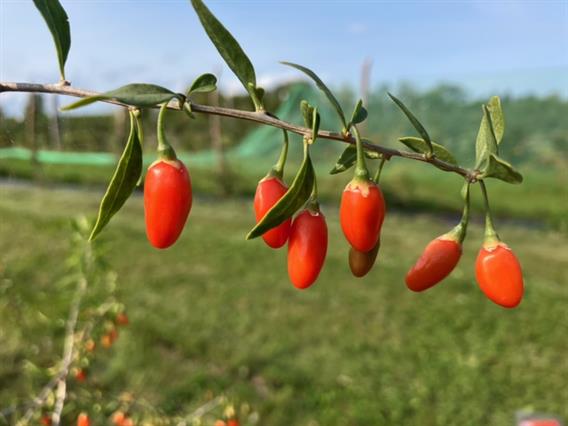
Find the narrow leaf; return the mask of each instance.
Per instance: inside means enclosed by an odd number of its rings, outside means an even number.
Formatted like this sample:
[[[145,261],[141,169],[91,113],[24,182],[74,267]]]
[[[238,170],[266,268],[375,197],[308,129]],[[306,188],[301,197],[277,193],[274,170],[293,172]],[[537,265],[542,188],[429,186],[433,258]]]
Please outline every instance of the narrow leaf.
[[[482,110],[483,114],[476,140],[476,169],[488,158],[489,154],[498,154],[498,147],[491,120],[487,107],[483,104]]]
[[[414,137],[403,137],[398,140],[405,145],[410,149],[415,152],[420,153],[425,153],[429,150],[428,146],[424,140],[420,138]],[[435,157],[450,164],[454,165],[458,165],[457,161],[453,155],[443,146],[431,141],[431,146],[432,146]]]
[[[65,73],[64,68],[68,55],[71,43],[70,28],[67,14],[58,0],[34,0],[35,5],[43,17],[52,35],[56,48],[58,59],[61,79],[65,81]]]
[[[493,96],[490,100],[487,106],[490,116],[496,140],[497,144],[499,145],[503,138],[505,127],[505,122],[500,100],[499,96]]]
[[[207,34],[224,60],[241,82],[247,91],[251,94],[250,83],[254,89],[256,86],[256,78],[253,66],[249,59],[239,44],[226,28],[222,24],[210,11],[201,0],[191,0],[191,3],[199,18]]]
[[[314,108],[312,112],[312,135],[311,140],[312,138],[312,144],[316,140],[318,135],[320,124],[320,116],[318,112],[317,108]]]
[[[347,147],[343,152],[336,162],[335,166],[330,170],[329,174],[337,174],[345,171],[351,168],[356,162],[357,151],[356,150],[356,146],[353,144]],[[377,159],[381,158],[381,154],[375,151],[365,150],[365,154],[366,158],[373,159]]]
[[[496,154],[490,153],[487,159],[486,165],[482,174],[480,178],[490,177],[502,180],[509,183],[518,184],[523,181],[523,177],[511,164],[500,158]]]
[[[301,111],[304,121],[305,126],[309,128],[312,126],[312,121],[314,108],[305,100],[302,100],[300,106]]]
[[[260,236],[269,230],[279,225],[286,220],[294,215],[296,211],[303,206],[310,196],[314,184],[315,176],[315,172],[306,147],[304,159],[289,189],[284,195],[265,215],[255,226],[249,233],[246,238],[248,240]]]
[[[407,117],[411,123],[421,136],[425,142],[428,148],[428,152],[433,153],[433,147],[431,143],[431,139],[428,133],[424,127],[420,122],[409,109],[405,106],[403,102],[390,93],[388,93],[389,96],[395,103],[403,112]]]
[[[151,107],[169,101],[175,97],[183,97],[183,95],[179,95],[166,88],[152,84],[138,83],[134,83],[94,96],[85,98],[64,107],[60,109],[66,111],[82,107],[100,100],[107,100],[111,99],[125,104],[140,107]]]
[[[353,111],[352,116],[350,122],[350,124],[357,124],[362,122],[367,118],[368,114],[367,110],[362,105],[363,101],[360,99],[357,103]]]
[[[89,240],[94,240],[97,236],[124,204],[134,190],[142,172],[142,149],[137,130],[137,124],[132,113],[130,114],[131,124],[131,128],[128,140],[105,194],[100,204],[97,220],[90,234]]]
[[[194,80],[192,84],[187,93],[188,96],[193,93],[197,93],[201,92],[204,93],[211,92],[216,90],[217,79],[215,75],[208,73],[201,75]]]
[[[289,62],[282,61],[281,63],[285,65],[290,66],[297,69],[301,71],[307,75],[315,82],[317,86],[325,95],[336,111],[340,119],[343,126],[347,129],[347,125],[344,113],[338,101],[335,97],[331,91],[315,73],[311,70],[301,65]]]

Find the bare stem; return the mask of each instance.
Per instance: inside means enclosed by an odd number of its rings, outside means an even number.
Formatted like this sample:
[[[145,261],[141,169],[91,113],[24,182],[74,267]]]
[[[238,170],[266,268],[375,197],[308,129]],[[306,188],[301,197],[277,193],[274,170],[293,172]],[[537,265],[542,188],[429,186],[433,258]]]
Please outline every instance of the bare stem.
[[[272,126],[304,136],[311,137],[311,129],[293,124],[276,118],[264,111],[254,112],[228,108],[191,103],[191,112],[206,114],[211,114],[245,120]],[[363,142],[363,147],[367,150],[383,154],[385,158],[398,157],[429,163],[442,170],[455,173],[465,177],[469,182],[473,183],[477,181],[477,172],[448,163],[434,157],[430,158],[424,154],[397,150],[371,143]],[[75,88],[70,85],[56,84],[45,84],[10,82],[0,82],[0,92],[21,92],[57,94],[81,98],[100,95],[96,92]],[[331,131],[321,130],[318,133],[318,138],[338,141],[349,144],[357,144],[353,136]],[[183,106],[179,104],[178,100],[172,100],[167,107],[174,110],[182,110]],[[130,106],[111,99],[100,101],[125,107]]]

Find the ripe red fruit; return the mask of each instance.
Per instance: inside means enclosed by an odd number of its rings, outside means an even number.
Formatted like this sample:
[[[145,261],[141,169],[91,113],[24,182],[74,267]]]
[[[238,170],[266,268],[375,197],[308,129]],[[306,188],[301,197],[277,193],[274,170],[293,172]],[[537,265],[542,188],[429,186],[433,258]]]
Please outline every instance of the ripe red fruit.
[[[124,326],[129,324],[129,320],[127,315],[124,313],[122,312],[118,314],[117,315],[115,319],[116,324],[119,325]]]
[[[121,426],[133,426],[135,425],[134,421],[130,418],[125,418]]]
[[[124,422],[126,418],[124,412],[120,411],[116,411],[112,416],[112,421],[115,426],[124,426]]]
[[[352,274],[356,277],[362,277],[366,275],[372,268],[376,260],[380,246],[380,238],[379,240],[371,251],[367,252],[363,252],[359,251],[352,247],[350,247],[349,254],[349,264]]]
[[[462,254],[462,247],[459,241],[442,236],[435,239],[429,243],[416,263],[406,275],[406,283],[408,288],[413,291],[418,292],[423,291],[433,286],[448,276],[456,266]]]
[[[52,425],[52,421],[50,416],[46,414],[41,417],[41,424],[45,426],[50,426]]]
[[[345,236],[352,247],[361,252],[369,252],[374,248],[379,238],[381,228],[384,220],[386,208],[384,198],[379,186],[369,180],[362,180],[355,177],[346,187],[343,193],[340,208],[340,220],[342,229]]]
[[[270,208],[274,206],[287,191],[287,186],[282,182],[280,178],[273,176],[267,176],[258,183],[256,190],[254,201],[254,207],[257,223],[261,220]],[[273,248],[280,248],[285,244],[289,236],[292,219],[288,219],[276,227],[266,232],[262,236],[267,245]]]
[[[236,419],[230,419],[229,421],[228,419],[227,426],[239,426],[240,424],[238,420]]]
[[[520,303],[523,296],[524,288],[521,266],[518,260],[512,251],[505,243],[498,242],[484,245],[479,252],[476,262],[476,276],[479,286],[486,296],[495,303],[504,307],[509,308],[515,307]]]
[[[158,160],[149,167],[144,184],[144,202],[147,238],[154,247],[162,249],[171,246],[178,238],[184,227],[192,205],[192,192],[190,176],[184,164],[178,160]]]
[[[87,372],[83,369],[77,369],[74,376],[77,381],[81,383],[85,381],[87,378]]]
[[[317,278],[323,265],[326,256],[328,241],[328,234],[327,227],[324,215],[319,211],[313,211],[309,209],[305,209],[297,215],[292,224],[288,245],[288,270],[289,276],[294,286],[300,289],[304,289],[312,285]]]
[[[88,415],[85,413],[80,413],[77,419],[77,426],[90,426],[90,421]]]

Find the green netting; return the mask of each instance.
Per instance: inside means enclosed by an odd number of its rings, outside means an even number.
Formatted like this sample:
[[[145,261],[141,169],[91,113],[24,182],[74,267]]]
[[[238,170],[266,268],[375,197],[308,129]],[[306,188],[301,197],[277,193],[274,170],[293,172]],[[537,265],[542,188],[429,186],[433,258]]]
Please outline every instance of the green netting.
[[[259,168],[265,168],[275,162],[281,147],[283,135],[281,130],[270,126],[259,126],[251,132],[237,145],[226,151],[226,159],[231,164],[237,165],[245,162]],[[300,110],[300,102],[305,99],[313,105],[317,105],[321,116],[321,128],[332,129],[340,129],[340,125],[335,113],[317,90],[307,83],[298,83],[290,87],[288,94],[274,114],[283,120],[297,124],[303,124],[303,120]],[[40,150],[36,152],[38,162],[48,164],[58,164],[96,166],[113,166],[117,160],[117,156],[111,153],[93,152],[67,152]],[[190,165],[201,167],[212,167],[216,161],[216,153],[210,149],[197,152],[178,152],[179,157]],[[338,144],[323,140],[311,147],[318,158],[335,157],[343,148]],[[0,149],[0,160],[31,160],[33,155],[31,150],[19,147]],[[302,151],[300,137],[296,135],[291,135],[291,143],[289,157],[292,162],[299,161]],[[152,161],[148,156],[146,162]]]

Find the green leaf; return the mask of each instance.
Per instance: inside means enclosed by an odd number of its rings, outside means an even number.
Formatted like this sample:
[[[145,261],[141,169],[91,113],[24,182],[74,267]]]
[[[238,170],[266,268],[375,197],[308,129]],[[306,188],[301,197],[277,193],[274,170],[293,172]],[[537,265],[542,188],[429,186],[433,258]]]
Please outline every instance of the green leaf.
[[[487,158],[484,169],[480,178],[482,179],[488,177],[499,179],[509,183],[518,184],[523,181],[523,176],[509,163],[492,153],[490,153]]]
[[[65,81],[65,73],[64,68],[68,55],[71,43],[70,28],[67,14],[58,0],[34,0],[35,5],[43,17],[52,35],[57,52],[61,79]]]
[[[130,113],[131,127],[128,140],[105,194],[100,204],[97,220],[90,234],[89,240],[94,240],[97,236],[124,204],[134,190],[142,172],[142,149],[137,130],[138,125],[132,113]]]
[[[309,128],[312,126],[313,114],[314,109],[306,100],[302,100],[300,106],[301,111],[304,121],[305,126]]]
[[[265,215],[248,234],[246,238],[247,240],[255,238],[262,235],[269,230],[279,225],[289,218],[304,205],[309,198],[314,184],[315,176],[315,172],[309,155],[308,144],[304,145],[304,159],[289,189],[284,195]]]
[[[346,148],[336,162],[335,166],[330,170],[329,174],[337,174],[345,171],[351,168],[356,162],[356,158],[357,154],[356,147],[353,143]],[[377,159],[381,158],[381,154],[375,151],[365,150],[365,156],[370,159]],[[363,139],[364,141],[368,140]]]
[[[336,111],[340,119],[343,126],[347,129],[347,125],[344,113],[339,103],[331,91],[315,73],[311,70],[301,65],[289,62],[283,61],[281,63],[285,65],[290,66],[299,70],[303,72],[311,78],[315,82],[317,86],[325,95]]]
[[[187,93],[188,96],[193,93],[205,93],[214,91],[217,87],[217,79],[215,75],[208,73],[201,75],[194,80],[192,84]]]
[[[312,143],[316,140],[318,135],[320,124],[320,116],[318,112],[317,108],[313,108],[312,115]]]
[[[199,18],[207,34],[224,60],[244,86],[251,96],[257,98],[257,94],[253,91],[256,86],[256,75],[252,64],[247,56],[239,44],[226,28],[222,24],[210,11],[201,0],[191,0],[191,3]]]
[[[487,106],[490,116],[496,140],[497,144],[499,145],[503,138],[505,127],[505,122],[500,100],[499,96],[493,96],[490,100]]]
[[[62,111],[67,111],[88,105],[99,100],[107,100],[111,99],[125,104],[140,107],[151,107],[169,101],[175,97],[184,97],[175,93],[166,88],[156,85],[141,83],[134,83],[94,96],[84,98],[76,102],[61,108]]]
[[[415,152],[420,153],[427,153],[429,149],[427,144],[422,138],[412,137],[403,137],[398,140],[405,145],[410,149]],[[458,164],[455,158],[445,147],[441,145],[431,141],[431,145],[433,149],[433,152],[436,158],[443,161],[453,165],[458,165]]]
[[[489,154],[498,154],[498,147],[496,137],[493,129],[492,122],[488,108],[483,104],[482,109],[483,114],[476,140],[476,168],[480,167],[483,162],[487,160]]]
[[[367,110],[363,107],[363,101],[360,99],[357,103],[353,111],[352,116],[350,122],[350,124],[357,124],[362,122],[367,118],[368,114]]]
[[[387,94],[403,112],[407,117],[411,123],[421,136],[425,142],[428,148],[428,152],[433,153],[433,147],[431,143],[431,139],[428,133],[424,127],[420,122],[413,114],[404,104],[403,102],[390,93]]]

